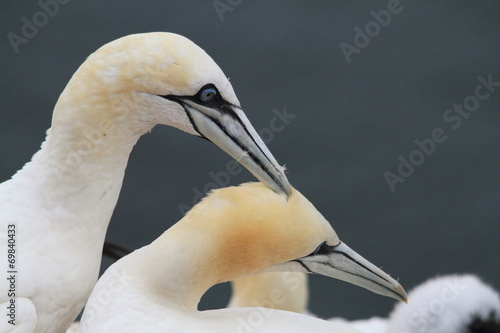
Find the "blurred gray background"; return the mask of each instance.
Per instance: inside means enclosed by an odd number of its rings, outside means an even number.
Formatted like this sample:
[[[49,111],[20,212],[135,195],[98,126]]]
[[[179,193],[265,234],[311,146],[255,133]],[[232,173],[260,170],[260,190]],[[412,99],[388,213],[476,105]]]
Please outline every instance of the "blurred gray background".
[[[1,1],[0,6],[1,59],[0,140],[0,180],[6,180],[37,151],[50,124],[53,106],[70,77],[87,56],[103,44],[127,34],[154,31],[169,31],[185,35],[206,50],[230,78],[243,107],[256,129],[269,128],[275,109],[297,115],[280,131],[273,133],[268,145],[276,158],[287,166],[289,179],[328,219],[342,239],[359,253],[400,280],[407,290],[437,274],[472,272],[500,290],[499,240],[500,204],[500,86],[454,130],[442,117],[454,103],[472,102],[480,75],[500,82],[500,3],[496,1],[402,1],[385,27],[376,22],[372,11],[386,10],[391,1],[350,2],[330,1],[219,1],[231,9],[219,14],[211,1],[73,1],[60,6],[59,12],[15,53],[7,37],[9,31],[20,35],[24,16],[30,20],[42,9],[36,1]],[[132,249],[148,244],[182,216],[178,205],[192,205],[194,195],[212,181],[210,174],[225,170],[229,157],[213,145],[169,127],[158,127],[139,141],[131,156],[120,198],[108,231],[108,240]],[[339,316],[353,319],[387,315],[396,302],[340,281],[314,276],[310,280],[311,294],[310,311],[324,317]],[[399,154],[407,159],[417,148],[414,140],[428,139],[435,128],[442,128],[448,138],[402,183],[397,183],[393,193],[383,175],[387,171],[397,174]],[[214,287],[202,300],[201,309],[225,306],[230,293],[229,284]],[[373,35],[350,58],[349,64],[339,45],[355,45],[356,27]],[[245,170],[229,181],[233,185],[255,179]]]

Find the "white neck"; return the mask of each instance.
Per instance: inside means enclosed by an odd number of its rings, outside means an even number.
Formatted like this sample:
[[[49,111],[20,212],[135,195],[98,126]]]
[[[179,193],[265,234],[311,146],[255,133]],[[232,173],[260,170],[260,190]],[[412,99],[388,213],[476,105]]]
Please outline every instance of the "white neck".
[[[98,276],[102,250],[107,228],[119,196],[127,163],[131,150],[141,135],[153,127],[136,121],[137,113],[130,112],[121,118],[111,113],[112,108],[104,103],[82,103],[86,96],[74,99],[68,98],[68,87],[57,103],[51,128],[40,150],[33,157],[5,186],[5,190],[11,188],[9,213],[15,217],[24,238],[24,258],[19,260],[25,267],[42,267],[45,273],[29,277],[25,288],[20,287],[19,294],[30,293],[30,298],[41,311],[38,318],[38,327],[52,327],[54,332],[64,329],[76,316],[85,303]],[[52,313],[61,309],[61,322],[53,322]],[[68,263],[72,266],[61,275],[61,267],[66,267]],[[37,286],[34,293],[27,286]],[[59,286],[54,288],[55,280]]]
[[[125,275],[137,277],[133,282],[139,289],[139,294],[147,294],[145,298],[161,304],[165,307],[190,312],[197,311],[197,306],[202,296],[210,287],[219,282],[212,279],[213,273],[205,258],[203,250],[198,247],[199,243],[197,239],[186,237],[182,233],[165,233],[158,240],[149,245],[134,252],[125,259],[130,263],[123,266],[125,270],[133,269]]]
[[[119,195],[130,152],[141,135],[153,126],[144,127],[134,126],[134,114],[129,112],[120,118],[111,112],[109,103],[96,103],[92,101],[80,104],[72,98],[66,98],[71,90],[70,85],[62,94],[56,106],[51,129],[47,133],[47,137],[40,151],[34,155],[32,161],[26,164],[13,178],[13,182],[22,182],[25,195],[30,196],[43,207],[55,215],[66,212],[78,216],[90,216],[93,220],[84,222],[89,223],[88,228],[99,226],[101,231],[105,231]],[[56,215],[50,220],[61,224]]]

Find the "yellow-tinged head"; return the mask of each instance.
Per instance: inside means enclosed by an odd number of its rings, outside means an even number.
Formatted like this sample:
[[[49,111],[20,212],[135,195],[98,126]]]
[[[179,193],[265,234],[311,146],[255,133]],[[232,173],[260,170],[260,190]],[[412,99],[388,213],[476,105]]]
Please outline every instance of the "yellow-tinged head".
[[[342,243],[328,222],[301,193],[293,189],[288,199],[275,193],[260,183],[249,183],[236,187],[231,187],[213,191],[181,220],[150,245],[142,250],[142,256],[156,262],[146,269],[150,275],[149,283],[155,291],[164,290],[171,297],[178,292],[185,289],[181,298],[196,304],[203,293],[214,284],[258,273],[272,271],[294,271],[320,274],[341,279],[361,286],[380,294],[404,300],[406,296],[401,286],[386,274]],[[165,271],[158,267],[158,262],[163,262],[169,270]]]
[[[228,280],[233,279],[235,275],[245,275],[266,270],[276,264],[282,263],[308,255],[312,252],[323,242],[332,245],[339,244],[339,238],[326,220],[301,193],[293,189],[291,196],[287,199],[269,190],[260,183],[248,183],[237,187],[231,187],[214,191],[198,205],[193,208],[181,222],[193,228],[201,228],[200,223],[204,226],[203,230],[208,233],[213,259],[221,262],[221,276],[228,276],[220,280]]]
[[[130,35],[118,39],[106,44],[89,56],[74,77],[91,78],[97,80],[96,85],[105,85],[107,92],[112,93],[130,92],[135,91],[161,96],[171,95],[186,96],[195,95],[201,87],[208,83],[215,85],[224,99],[231,104],[238,106],[240,105],[231,85],[220,68],[206,52],[188,39],[180,35],[172,33],[156,32]]]
[[[61,95],[55,109],[48,143],[58,146],[73,144],[69,151],[81,150],[82,142],[89,141],[85,146],[85,156],[91,156],[90,149],[103,151],[107,144],[127,141],[129,148],[142,135],[158,124],[173,126],[191,134],[203,137],[217,145],[242,164],[260,180],[279,193],[290,194],[290,186],[282,168],[276,161],[245,115],[229,81],[220,68],[205,51],[185,37],[173,33],[153,32],[126,36],[106,44],[89,56],[76,72]],[[60,149],[63,156],[69,149]]]

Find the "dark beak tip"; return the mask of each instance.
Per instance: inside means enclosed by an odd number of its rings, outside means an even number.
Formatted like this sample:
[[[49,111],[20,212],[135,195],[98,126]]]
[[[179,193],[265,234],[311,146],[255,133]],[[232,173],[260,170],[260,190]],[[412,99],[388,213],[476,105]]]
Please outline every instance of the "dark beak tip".
[[[396,292],[399,297],[400,300],[407,304],[408,302],[407,294],[406,293],[404,289],[401,285],[398,285],[396,288]]]

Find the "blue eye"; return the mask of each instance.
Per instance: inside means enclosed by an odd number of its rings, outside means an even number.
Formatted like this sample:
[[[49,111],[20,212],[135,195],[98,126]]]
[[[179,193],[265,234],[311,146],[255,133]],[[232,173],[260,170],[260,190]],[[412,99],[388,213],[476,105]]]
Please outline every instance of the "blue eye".
[[[213,88],[208,88],[204,90],[203,90],[200,95],[200,100],[205,103],[211,102],[216,96],[217,95],[217,91]]]

